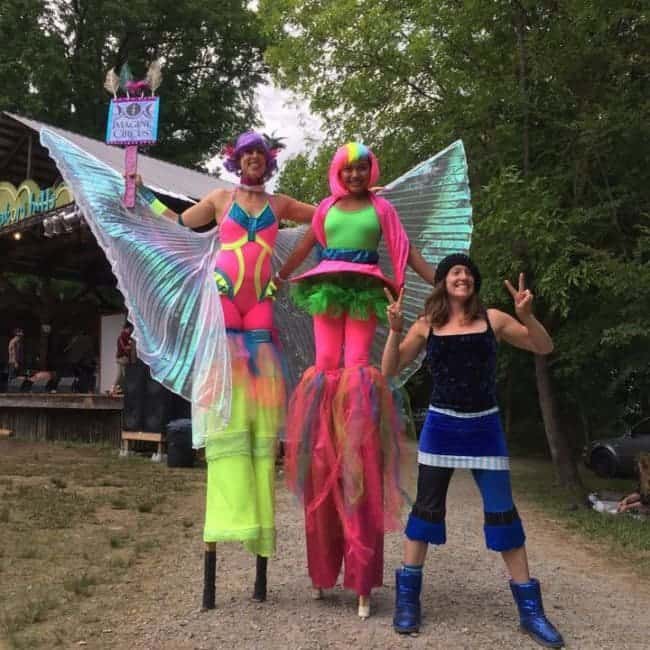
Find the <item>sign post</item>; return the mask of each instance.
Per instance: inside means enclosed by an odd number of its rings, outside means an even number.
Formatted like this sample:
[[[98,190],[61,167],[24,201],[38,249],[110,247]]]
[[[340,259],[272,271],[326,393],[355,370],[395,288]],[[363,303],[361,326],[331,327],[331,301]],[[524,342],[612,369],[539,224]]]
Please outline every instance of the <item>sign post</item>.
[[[125,146],[125,191],[123,200],[126,208],[134,208],[135,201],[138,146],[156,144],[158,132],[159,98],[153,94],[161,82],[160,65],[155,61],[150,67],[144,80],[134,81],[127,64],[123,64],[119,77],[112,68],[107,74],[104,86],[113,96],[109,109],[106,132],[106,144]],[[121,88],[127,95],[118,97],[117,93]],[[144,96],[148,90],[151,94]]]

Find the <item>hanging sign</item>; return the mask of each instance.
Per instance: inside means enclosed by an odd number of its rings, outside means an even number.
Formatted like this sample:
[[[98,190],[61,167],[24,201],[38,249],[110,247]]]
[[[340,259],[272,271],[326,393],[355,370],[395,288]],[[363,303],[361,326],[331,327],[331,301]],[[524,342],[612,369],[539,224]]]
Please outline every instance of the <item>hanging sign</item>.
[[[149,67],[145,79],[135,80],[126,62],[121,68],[119,77],[114,69],[109,70],[105,79],[104,88],[113,94],[113,99],[110,104],[106,133],[106,144],[125,146],[125,184],[123,202],[128,209],[135,206],[138,145],[154,144],[157,140],[159,100],[154,94],[162,80],[159,62],[154,62]],[[119,91],[126,95],[117,96]]]
[[[132,98],[120,97],[110,102],[106,133],[106,143],[110,145],[143,145],[156,144],[158,132],[159,97],[136,97]]]

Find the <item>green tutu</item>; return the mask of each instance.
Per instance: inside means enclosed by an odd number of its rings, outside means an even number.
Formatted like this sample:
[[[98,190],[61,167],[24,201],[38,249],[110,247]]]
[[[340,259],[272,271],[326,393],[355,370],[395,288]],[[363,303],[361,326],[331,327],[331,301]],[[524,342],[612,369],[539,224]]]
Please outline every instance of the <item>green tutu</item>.
[[[291,287],[291,298],[296,306],[313,316],[326,314],[330,316],[337,317],[345,313],[356,319],[365,320],[374,315],[383,323],[387,322],[386,309],[388,302],[384,292],[384,284],[377,278],[349,273],[316,276],[302,280]]]

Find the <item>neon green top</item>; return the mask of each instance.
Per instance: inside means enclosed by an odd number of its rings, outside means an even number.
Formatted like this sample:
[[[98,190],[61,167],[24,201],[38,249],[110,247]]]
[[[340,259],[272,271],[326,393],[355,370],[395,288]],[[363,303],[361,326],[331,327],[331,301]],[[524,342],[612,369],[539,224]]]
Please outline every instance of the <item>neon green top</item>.
[[[327,247],[335,248],[377,251],[381,235],[381,230],[378,218],[373,205],[369,205],[358,210],[352,211],[343,211],[334,205],[329,210],[325,218],[324,225]]]

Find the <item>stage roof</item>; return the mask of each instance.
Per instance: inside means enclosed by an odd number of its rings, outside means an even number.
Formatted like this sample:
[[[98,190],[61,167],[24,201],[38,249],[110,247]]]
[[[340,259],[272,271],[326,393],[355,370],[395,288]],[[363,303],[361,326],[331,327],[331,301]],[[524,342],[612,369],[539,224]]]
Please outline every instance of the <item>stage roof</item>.
[[[66,280],[75,280],[97,286],[114,286],[115,282],[109,264],[87,226],[75,227],[73,231],[49,239],[44,236],[43,219],[74,212],[74,204],[68,204],[47,212],[41,212],[21,219],[0,228],[0,308],[12,292],[6,281],[9,273],[26,274]],[[34,180],[41,188],[51,187],[61,181],[61,176],[54,162],[40,143],[39,131],[44,126],[59,134],[121,173],[124,153],[122,148],[109,146],[100,141],[7,112],[0,112],[0,181],[7,181],[16,187],[26,179]],[[212,176],[165,162],[140,154],[138,158],[139,170],[148,186],[155,190],[173,210],[182,211],[191,203],[218,187],[233,187],[233,185]]]
[[[68,139],[78,146],[121,173],[124,167],[124,152],[122,148],[107,145],[103,142],[41,122],[4,111],[0,115],[0,180],[8,180],[17,185],[27,178],[32,178],[44,186],[54,183],[59,175],[46,149],[41,146],[38,134],[41,128],[45,127]],[[138,169],[147,185],[155,191],[184,201],[197,200],[216,188],[231,188],[233,184],[210,175],[159,160],[141,153],[138,157]],[[31,148],[31,165],[27,164]]]

